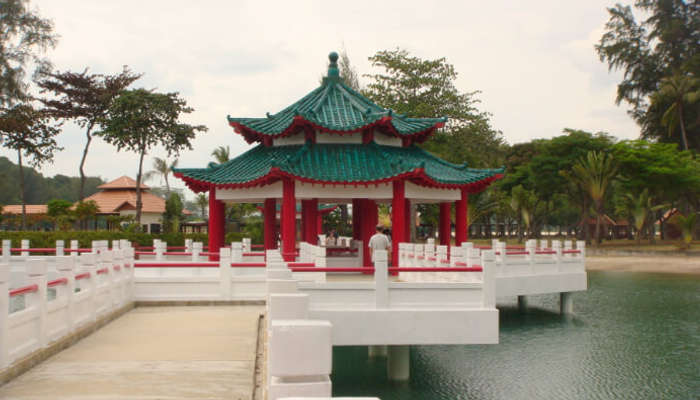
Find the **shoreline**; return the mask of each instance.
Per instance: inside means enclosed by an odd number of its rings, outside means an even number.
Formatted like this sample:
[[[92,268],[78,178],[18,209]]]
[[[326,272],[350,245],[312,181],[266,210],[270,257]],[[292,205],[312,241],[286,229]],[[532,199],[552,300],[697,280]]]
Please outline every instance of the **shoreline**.
[[[662,255],[651,254],[647,255],[589,255],[586,256],[586,271],[609,271],[642,272],[667,273],[700,275],[700,257],[675,255]]]

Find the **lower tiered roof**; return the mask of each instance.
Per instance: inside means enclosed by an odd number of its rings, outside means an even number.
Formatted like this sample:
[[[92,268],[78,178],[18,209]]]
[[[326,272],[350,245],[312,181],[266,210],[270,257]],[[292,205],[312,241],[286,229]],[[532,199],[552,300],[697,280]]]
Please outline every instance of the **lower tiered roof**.
[[[248,187],[272,183],[284,176],[306,182],[328,184],[361,185],[388,182],[399,179],[406,179],[420,185],[444,188],[465,188],[470,192],[482,191],[491,182],[502,177],[504,169],[474,169],[444,161],[416,146],[401,147],[381,145],[371,142],[367,144],[316,144],[308,141],[303,145],[271,146],[259,145],[236,158],[222,164],[210,163],[207,168],[195,169],[174,169],[175,175],[184,180],[188,187],[196,192],[206,191],[213,186],[219,188],[235,188]]]

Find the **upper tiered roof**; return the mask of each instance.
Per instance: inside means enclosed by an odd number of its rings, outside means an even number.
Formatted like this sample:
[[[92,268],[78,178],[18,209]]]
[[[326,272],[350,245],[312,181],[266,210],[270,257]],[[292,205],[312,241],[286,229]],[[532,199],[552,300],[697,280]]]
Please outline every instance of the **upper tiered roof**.
[[[262,140],[266,137],[282,137],[301,132],[307,129],[317,130],[321,132],[340,134],[358,132],[368,129],[375,128],[386,134],[397,137],[410,137],[417,142],[422,142],[437,129],[443,126],[448,118],[410,118],[379,106],[344,84],[340,78],[337,63],[338,55],[334,52],[329,55],[330,62],[328,76],[324,78],[321,86],[311,92],[295,103],[275,114],[269,114],[264,118],[236,118],[228,117],[229,124],[250,143]]]

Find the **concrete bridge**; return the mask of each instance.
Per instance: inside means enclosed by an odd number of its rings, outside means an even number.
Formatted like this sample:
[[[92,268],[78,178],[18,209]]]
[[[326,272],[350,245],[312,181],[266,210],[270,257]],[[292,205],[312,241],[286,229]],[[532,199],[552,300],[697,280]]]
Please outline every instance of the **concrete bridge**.
[[[128,242],[119,241],[109,249],[106,242],[95,242],[92,249],[65,249],[60,242],[55,249],[30,249],[27,242],[13,256],[9,244],[4,242],[0,281],[0,320],[0,383],[11,381],[0,389],[0,398],[57,398],[57,393],[66,398],[130,397],[170,394],[178,398],[260,398],[264,386],[270,399],[292,396],[330,396],[332,345],[368,345],[372,353],[388,355],[389,375],[395,379],[409,379],[408,345],[498,343],[497,295],[527,295],[548,292],[567,292],[586,289],[585,249],[579,244],[553,242],[551,246],[529,242],[523,250],[511,250],[496,242],[487,250],[467,243],[446,253],[445,247],[428,244],[402,244],[398,269],[388,267],[385,253],[379,252],[374,268],[331,266],[339,261],[324,247],[302,244],[295,262],[283,262],[279,251],[255,252],[246,241],[220,250],[218,262],[208,261],[200,244],[189,243],[183,251],[169,251],[166,244],[157,242],[151,251],[135,251]],[[571,303],[562,294],[562,312],[571,312]],[[354,258],[351,245],[340,257]],[[36,256],[41,250],[54,256]],[[262,324],[262,314],[266,314],[269,322]],[[150,385],[128,385],[140,381]],[[267,356],[260,355],[267,345]]]

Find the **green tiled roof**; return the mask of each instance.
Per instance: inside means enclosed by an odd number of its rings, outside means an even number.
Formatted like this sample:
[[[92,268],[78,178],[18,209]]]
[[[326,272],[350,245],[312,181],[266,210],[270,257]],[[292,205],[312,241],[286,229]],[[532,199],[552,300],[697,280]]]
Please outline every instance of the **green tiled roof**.
[[[336,63],[337,53],[331,53],[330,60],[329,73],[320,87],[314,90],[295,103],[275,114],[269,114],[264,118],[236,118],[228,117],[229,124],[249,142],[259,141],[266,136],[283,136],[303,131],[303,126],[330,132],[356,132],[371,127],[376,127],[388,134],[400,137],[414,136],[419,137],[427,136],[446,122],[448,118],[411,118],[395,113],[376,104],[344,84],[338,76]]]
[[[417,183],[433,186],[446,186],[457,187],[469,185],[474,188],[480,184],[488,183],[500,177],[504,169],[474,169],[444,161],[415,146],[401,147],[380,145],[373,142],[366,144],[316,144],[308,141],[303,145],[271,146],[259,145],[236,158],[220,165],[211,163],[208,168],[196,169],[174,169],[175,175],[183,179],[192,190],[199,191],[205,190],[212,184],[221,187],[241,187],[275,180],[285,175],[304,181],[324,183],[339,183],[354,184],[373,183],[392,180],[402,176]]]

